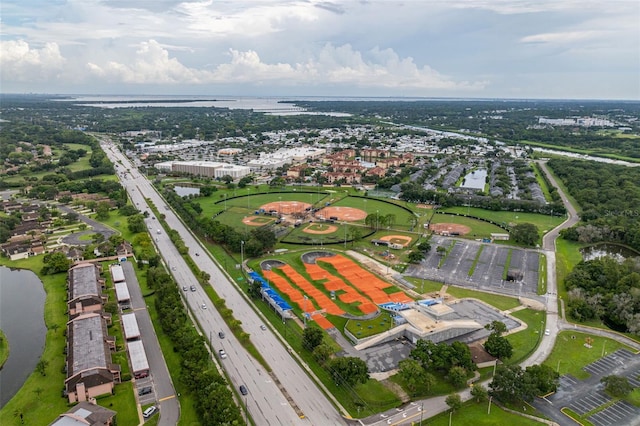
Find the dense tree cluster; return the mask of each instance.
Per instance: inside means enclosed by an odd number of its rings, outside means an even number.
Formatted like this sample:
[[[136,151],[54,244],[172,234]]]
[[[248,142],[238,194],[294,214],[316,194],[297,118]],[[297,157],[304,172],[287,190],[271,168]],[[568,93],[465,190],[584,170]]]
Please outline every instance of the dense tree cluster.
[[[532,400],[535,396],[547,394],[556,390],[559,382],[559,374],[549,367],[544,365],[535,365],[528,367],[524,370],[518,365],[499,365],[496,370],[496,373],[492,381],[489,385],[491,396],[505,403],[515,402],[521,400],[528,401]]]
[[[469,376],[476,368],[471,356],[471,353],[467,345],[461,342],[454,342],[450,345],[443,342],[437,344],[430,341],[421,339],[417,341],[416,346],[410,353],[410,358],[418,362],[422,370],[418,369],[416,364],[412,363],[405,363],[400,367],[409,368],[420,377],[424,377],[428,374],[443,373],[451,384],[459,388],[464,386]],[[406,371],[403,375],[408,376]]]
[[[564,182],[570,195],[575,199],[580,206],[582,211],[580,215],[582,222],[577,226],[563,232],[562,236],[567,239],[587,243],[592,243],[602,241],[620,242],[640,251],[640,184],[640,167],[628,167],[603,163],[555,158],[548,162],[548,165],[559,178]]]
[[[609,257],[604,257],[592,260],[580,262],[566,278],[565,285],[568,291],[568,308],[569,314],[572,318],[583,321],[598,318],[602,320],[610,327],[616,330],[630,332],[640,336],[640,264],[637,258],[620,263]]]
[[[195,402],[196,411],[200,419],[201,424],[210,425],[239,425],[244,424],[241,412],[235,404],[231,393],[224,378],[220,376],[212,362],[209,353],[206,348],[205,338],[198,333],[189,320],[183,304],[177,287],[170,276],[162,268],[150,268],[147,272],[147,280],[149,287],[156,291],[156,306],[161,327],[173,343],[175,351],[180,355],[182,362],[179,378],[191,392]]]
[[[537,227],[533,224],[529,223],[521,223],[513,226],[510,231],[511,238],[516,242],[529,246],[533,246],[537,244],[539,240],[539,236]]]
[[[485,328],[492,331],[489,336],[484,345],[487,352],[493,356],[501,360],[505,360],[511,357],[513,353],[513,349],[511,344],[502,334],[508,330],[505,324],[499,321],[494,321],[491,323],[486,325]]]

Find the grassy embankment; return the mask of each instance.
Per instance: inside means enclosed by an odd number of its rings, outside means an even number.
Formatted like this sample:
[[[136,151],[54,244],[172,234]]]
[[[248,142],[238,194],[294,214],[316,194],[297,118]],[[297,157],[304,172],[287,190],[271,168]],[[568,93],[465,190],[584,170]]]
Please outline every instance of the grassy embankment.
[[[9,343],[6,337],[6,336],[0,328],[0,370],[8,358],[10,352],[10,348]]]

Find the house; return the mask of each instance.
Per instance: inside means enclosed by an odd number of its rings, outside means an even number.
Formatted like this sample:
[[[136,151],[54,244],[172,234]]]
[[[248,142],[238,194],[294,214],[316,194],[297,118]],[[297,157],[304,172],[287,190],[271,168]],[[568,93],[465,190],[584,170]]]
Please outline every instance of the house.
[[[116,412],[98,405],[92,402],[82,401],[72,407],[64,413],[63,413],[53,422],[48,426],[112,426],[116,424]]]
[[[4,253],[12,260],[27,259],[31,254],[31,243],[28,241],[16,241],[12,242],[6,243],[1,246]]]
[[[118,256],[127,256],[131,254],[133,254],[133,249],[131,243],[127,242],[128,241],[124,241],[116,247],[116,252]]]

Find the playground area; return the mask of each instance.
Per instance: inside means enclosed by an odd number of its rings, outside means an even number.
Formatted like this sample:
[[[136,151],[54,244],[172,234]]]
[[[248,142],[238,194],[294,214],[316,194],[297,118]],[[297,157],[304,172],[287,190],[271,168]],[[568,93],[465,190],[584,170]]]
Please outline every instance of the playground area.
[[[377,305],[391,302],[402,303],[411,301],[410,297],[390,284],[382,280],[347,257],[328,252],[309,252],[302,256],[304,271],[299,272],[290,265],[265,261],[261,264],[263,276],[303,311],[305,315],[325,329],[334,328],[333,324],[324,317],[325,313],[338,316],[347,314],[368,316],[377,314],[379,310]]]

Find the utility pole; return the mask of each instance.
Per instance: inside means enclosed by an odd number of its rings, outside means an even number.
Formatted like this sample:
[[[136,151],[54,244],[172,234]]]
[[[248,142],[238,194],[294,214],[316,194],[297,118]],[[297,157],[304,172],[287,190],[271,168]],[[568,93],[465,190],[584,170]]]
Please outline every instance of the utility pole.
[[[241,242],[241,271],[242,271],[244,260],[244,245],[245,243],[243,239]]]

